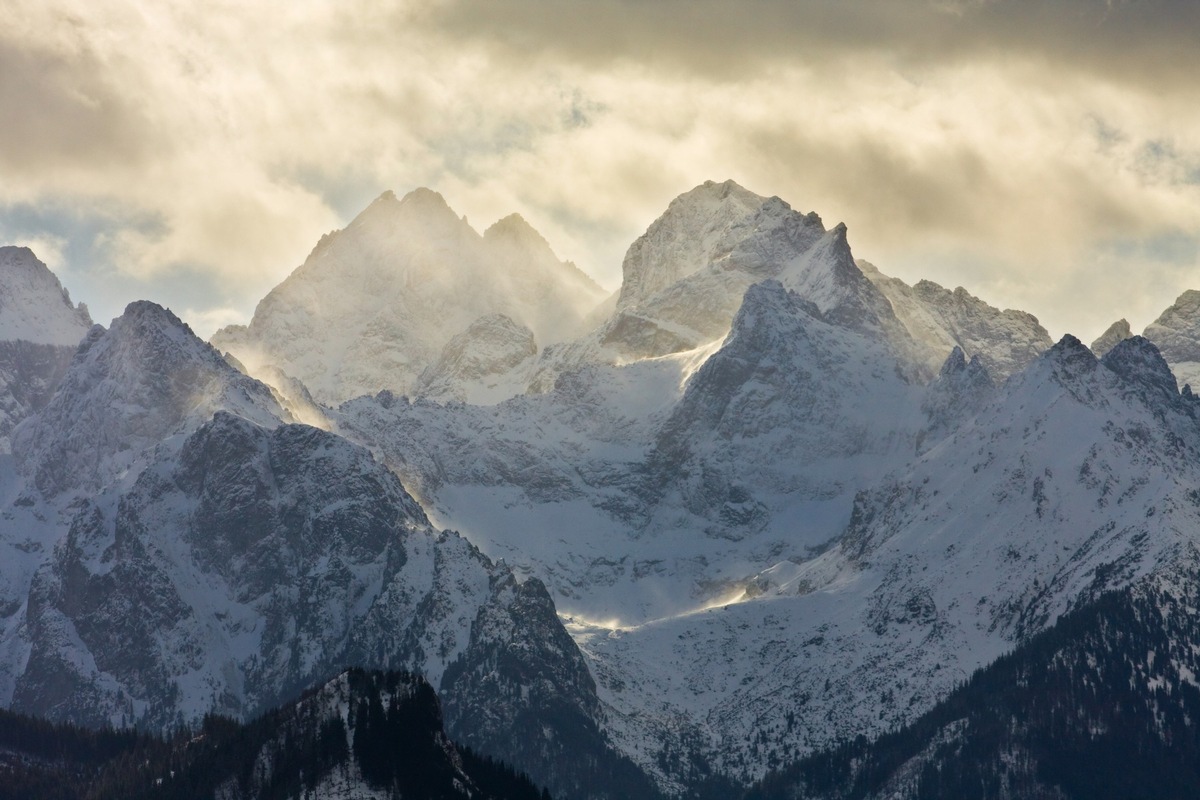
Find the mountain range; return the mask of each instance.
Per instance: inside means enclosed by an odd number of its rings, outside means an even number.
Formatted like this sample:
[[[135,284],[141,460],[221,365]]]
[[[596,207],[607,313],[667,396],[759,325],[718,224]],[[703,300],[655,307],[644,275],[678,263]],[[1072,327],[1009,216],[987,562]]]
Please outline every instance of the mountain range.
[[[1200,293],[1186,292],[1138,337],[1122,319],[1089,347],[1068,334],[1055,344],[1035,318],[923,280],[912,286],[853,256],[848,229],[728,182],[707,182],[679,196],[627,251],[621,289],[610,297],[514,214],[479,234],[432,190],[381,196],[261,301],[249,326],[225,328],[205,344],[167,308],[136,301],[107,328],[94,325],[29,250],[0,249],[0,431],[8,445],[0,459],[0,703],[17,712],[89,726],[132,725],[163,731],[199,725],[210,712],[244,720],[290,702],[347,666],[419,674],[438,696],[449,738],[519,769],[560,797],[729,797],[752,785],[762,797],[960,796],[976,778],[996,797],[1101,797],[1076,765],[1102,756],[1170,760],[1192,751],[1162,739],[1191,729],[1057,700],[1075,681],[1116,691],[1100,663],[1147,664],[1120,696],[1128,708],[1193,707],[1192,628],[1174,621],[1194,595],[1200,515],[1200,403],[1185,383],[1200,373]],[[1029,722],[997,736],[997,703]],[[1160,745],[1123,753],[1111,729]],[[1127,636],[1110,634],[1106,619],[1137,619]],[[1052,720],[1027,709],[1062,708]]]

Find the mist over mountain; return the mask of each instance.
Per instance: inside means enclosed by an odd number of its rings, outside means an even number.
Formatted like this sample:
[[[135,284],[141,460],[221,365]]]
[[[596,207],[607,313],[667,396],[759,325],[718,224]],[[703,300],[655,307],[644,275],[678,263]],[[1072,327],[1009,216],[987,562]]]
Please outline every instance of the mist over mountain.
[[[0,387],[12,448],[0,457],[0,702],[25,714],[88,725],[197,726],[210,711],[247,721],[349,667],[406,671],[429,684],[449,737],[567,797],[731,797],[760,779],[764,796],[949,796],[986,771],[987,796],[1087,796],[1080,759],[1152,757],[1165,764],[1188,748],[1164,741],[1132,751],[1105,730],[1155,735],[1142,710],[1173,702],[1190,715],[1192,630],[1145,609],[1187,606],[1200,544],[1200,402],[1186,385],[1200,361],[1200,304],[1187,292],[1139,337],[1121,320],[1088,347],[1069,334],[1054,344],[1036,318],[924,280],[911,286],[854,256],[852,231],[730,182],[706,182],[676,198],[627,250],[620,293],[609,298],[515,214],[478,234],[432,190],[383,194],[262,300],[250,325],[223,329],[205,344],[167,308],[135,301],[107,329],[93,325],[29,251],[1,250],[12,273],[0,319],[15,355]],[[1121,662],[1146,665],[1118,695],[1138,711],[1127,719],[1039,694],[1085,683],[1114,691],[1106,667]],[[995,703],[1058,708],[996,738]],[[342,698],[322,708],[349,726],[345,682],[309,694]],[[1130,635],[1109,635],[1108,618],[1138,620]],[[1013,663],[1041,683],[1007,687]],[[341,792],[361,762],[336,760]],[[475,779],[443,748],[462,788]],[[1072,738],[1057,751],[1048,744],[1057,730]]]
[[[249,325],[224,328],[211,338],[215,347],[229,352],[253,371],[270,365],[303,382],[316,398],[331,404],[386,389],[402,394],[412,392],[422,372],[435,361],[444,345],[486,315],[502,314],[531,329],[539,348],[579,333],[583,318],[605,297],[602,289],[570,263],[559,261],[543,238],[516,214],[498,221],[481,236],[451,210],[439,193],[419,188],[400,199],[386,191],[346,227],[322,238],[305,262],[260,302]]]

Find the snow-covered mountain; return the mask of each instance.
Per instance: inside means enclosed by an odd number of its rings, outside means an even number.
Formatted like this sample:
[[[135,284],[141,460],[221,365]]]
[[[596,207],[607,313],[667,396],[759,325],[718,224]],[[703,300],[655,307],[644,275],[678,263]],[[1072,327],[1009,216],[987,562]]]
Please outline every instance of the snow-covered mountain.
[[[539,347],[579,334],[583,318],[604,299],[604,291],[569,262],[559,262],[544,239],[517,215],[504,218],[481,235],[450,209],[441,195],[427,189],[417,189],[400,199],[386,191],[344,229],[323,237],[306,261],[261,301],[249,326],[231,326],[215,333],[212,344],[236,357],[255,375],[261,367],[272,366],[301,381],[317,399],[331,404],[384,389],[407,394],[453,336],[466,332],[480,318],[500,313],[531,329]]]
[[[575,633],[600,675],[601,697],[613,707],[614,728],[633,753],[647,741],[704,741],[718,763],[737,775],[750,776],[843,738],[883,732],[930,707],[972,672],[1054,621],[1060,614],[1169,565],[1195,548],[1200,512],[1194,497],[1200,441],[1196,400],[1178,393],[1166,364],[1144,338],[1127,339],[1100,362],[1077,340],[1066,338],[1008,384],[1004,391],[942,442],[856,500],[850,524],[827,551],[807,560],[781,560],[749,581],[742,597],[710,609],[624,628],[580,627]],[[648,763],[658,755],[654,748],[639,755]]]
[[[682,753],[705,753],[703,761],[744,779],[843,737],[881,731],[928,708],[965,676],[1107,586],[1117,586],[1171,561],[1179,539],[1167,537],[1145,550],[1151,532],[1194,527],[1164,513],[1164,496],[1182,516],[1197,440],[1189,396],[1179,394],[1170,371],[1144,339],[1116,342],[1103,364],[1072,338],[1050,349],[1046,332],[1029,314],[997,310],[967,293],[924,282],[910,288],[853,259],[843,225],[825,232],[775,200],[747,211],[747,194],[730,185],[706,184],[675,203],[625,262],[651,271],[619,304],[607,327],[566,346],[550,390],[484,408],[383,396],[346,403],[333,418],[340,431],[373,447],[416,491],[433,516],[549,586],[597,677],[613,734],[633,758],[676,791],[697,778]],[[636,312],[656,321],[646,342],[667,342],[653,331],[682,331],[682,318],[646,299],[693,291],[714,297],[735,272],[746,287],[723,337],[708,342],[699,334],[615,356],[608,336]],[[687,236],[675,249],[711,262],[691,272],[654,251]],[[754,280],[729,253],[766,252]],[[738,245],[719,249],[703,224],[708,219]],[[1099,485],[1071,477],[1103,468]],[[1112,508],[1116,484],[1129,495]]]
[[[888,304],[852,263],[845,265],[844,228],[827,231],[816,213],[800,214],[779,198],[758,196],[730,180],[719,184],[709,181],[676,198],[665,211],[629,249],[623,263],[623,285],[611,316],[586,336],[544,352],[531,388],[543,391],[551,387],[556,376],[589,363],[620,364],[714,345],[727,335],[747,288],[763,279],[776,278],[793,288],[805,288],[793,283],[811,281],[804,294],[825,312],[845,304],[848,314],[869,311],[879,324],[897,328]]]
[[[47,404],[79,344],[92,325],[86,306],[72,304],[68,294],[50,270],[26,247],[0,247],[0,453],[9,452],[11,432],[23,419]]]
[[[514,763],[566,797],[647,785],[636,768],[613,753],[600,727],[602,714],[585,661],[558,619],[552,599],[537,580],[521,581],[458,535],[435,529],[397,478],[363,449],[330,432],[293,422],[266,386],[238,371],[166,309],[139,301],[106,330],[96,327],[77,354],[52,401],[17,429],[14,465],[6,461],[2,471],[0,702],[17,710],[94,725],[131,724],[163,729],[196,721],[210,711],[244,717],[291,698],[306,686],[348,665],[416,671],[436,686],[446,705],[449,731],[473,748]]]
[[[911,286],[898,279],[884,275],[873,265],[860,259],[857,263],[863,272],[885,295],[899,320],[918,346],[919,358],[927,368],[937,369],[952,348],[960,347],[968,358],[978,356],[993,378],[1001,380],[1024,368],[1053,343],[1048,334],[1033,315],[1012,309],[1002,311],[973,296],[961,286],[951,291],[925,279]]]
[[[926,424],[914,344],[882,295],[855,264],[843,225],[826,232],[814,215],[799,215],[777,198],[761,198],[733,184],[707,183],[680,197],[632,248],[626,259],[627,292],[609,322],[572,343],[543,352],[538,368],[554,378],[543,390],[485,408],[419,399],[412,403],[389,394],[347,402],[332,416],[339,431],[378,450],[439,521],[468,535],[490,553],[547,582],[567,611],[585,618],[641,621],[685,610],[733,591],[732,583],[760,569],[773,552],[801,558],[836,535],[848,519],[855,492],[910,458]],[[685,324],[696,334],[666,349],[702,341],[698,347],[639,357],[631,344],[620,358],[611,338],[635,313],[678,331]],[[490,362],[519,363],[506,375],[526,375],[528,348],[510,326],[490,338],[503,359],[484,351]],[[695,307],[670,299],[693,295],[734,307],[693,318],[678,316]],[[485,361],[462,355],[481,346],[473,336],[455,342],[448,365]],[[698,267],[678,259],[709,259]]]
[[[0,250],[0,341],[10,342],[19,340],[31,343],[75,347],[92,325],[86,306],[72,304],[69,295],[55,276],[27,247],[2,246]]]
[[[65,716],[165,725],[212,707],[246,715],[349,663],[420,671],[439,691],[452,737],[510,760],[566,796],[585,796],[600,780],[609,794],[651,794],[645,773],[670,794],[721,793],[832,743],[896,728],[935,706],[974,671],[1105,594],[1179,573],[1200,548],[1200,402],[1175,379],[1200,349],[1188,293],[1139,338],[1118,322],[1088,349],[1069,335],[1054,345],[1035,318],[923,280],[910,286],[853,257],[848,230],[731,183],[706,183],[678,197],[628,250],[621,293],[603,304],[521,219],[507,217],[480,237],[429,190],[380,198],[263,300],[247,329],[226,329],[205,346],[165,310],[143,303],[87,337],[53,399],[15,431],[13,460],[0,459],[3,509],[0,687],[14,706]]]

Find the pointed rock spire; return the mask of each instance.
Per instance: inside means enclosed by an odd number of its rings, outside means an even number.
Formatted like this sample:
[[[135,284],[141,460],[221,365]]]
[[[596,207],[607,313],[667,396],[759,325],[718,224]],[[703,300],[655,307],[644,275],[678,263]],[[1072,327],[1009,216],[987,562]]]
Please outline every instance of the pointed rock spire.
[[[1116,344],[1133,336],[1129,323],[1123,318],[1113,323],[1091,345],[1091,349],[1099,358],[1107,354]]]

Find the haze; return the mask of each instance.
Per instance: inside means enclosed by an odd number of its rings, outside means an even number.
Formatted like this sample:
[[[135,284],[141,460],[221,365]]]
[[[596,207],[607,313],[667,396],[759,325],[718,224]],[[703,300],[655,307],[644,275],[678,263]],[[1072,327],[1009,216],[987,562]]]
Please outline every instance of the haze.
[[[847,226],[856,255],[909,282],[925,277],[1037,315],[1054,336],[1070,331],[1088,341],[1121,316],[1139,330],[1186,288],[1200,288],[1200,6],[1185,0],[774,1],[475,0],[231,3],[6,0],[0,38],[0,171],[0,242],[30,245],[103,323],[137,297],[168,304],[205,337],[224,323],[245,321],[259,298],[300,263],[322,233],[342,226],[384,189],[435,188],[479,230],[516,210],[554,246],[609,289],[618,287],[623,250],[676,195],[707,179],[730,179]]]

